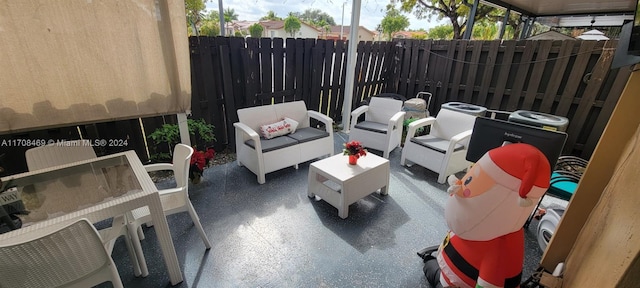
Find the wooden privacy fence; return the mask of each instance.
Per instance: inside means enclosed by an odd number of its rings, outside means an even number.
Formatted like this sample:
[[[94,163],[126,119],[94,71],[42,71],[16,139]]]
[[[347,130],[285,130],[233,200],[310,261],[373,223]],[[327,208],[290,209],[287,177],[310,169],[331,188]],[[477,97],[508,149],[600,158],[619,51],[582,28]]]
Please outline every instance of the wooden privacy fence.
[[[235,148],[232,123],[237,121],[237,109],[247,107],[299,100],[304,100],[309,108],[320,112],[332,118],[337,122],[341,121],[341,117],[344,95],[347,42],[328,40],[305,39],[259,38],[190,37],[192,68],[192,102],[193,118],[203,118],[216,127],[216,136],[223,143]],[[358,54],[356,65],[358,72],[356,90],[369,95],[383,92],[385,76],[392,62],[394,42],[360,42],[358,48]]]
[[[389,42],[362,42],[358,43],[352,108],[356,108],[367,97],[381,93],[396,93],[412,99],[419,91],[429,91],[435,96],[429,108],[431,115],[436,114],[443,103],[454,101],[465,102],[501,111],[532,110],[567,117],[570,121],[565,153],[589,158],[595,147],[631,73],[629,67],[610,70],[617,41],[541,41],[396,40]],[[237,109],[247,107],[304,99],[309,109],[316,110],[334,119],[336,123],[341,122],[346,72],[347,42],[327,40],[303,39],[216,37],[190,37],[192,88],[192,118],[202,118],[215,126],[215,149],[235,148],[233,123],[237,121]],[[86,139],[128,139],[127,146],[97,147],[99,154],[135,149],[143,161],[148,161],[147,136],[165,123],[176,123],[175,115],[164,116],[41,130],[0,136],[0,141],[20,139],[78,139],[82,136]],[[26,171],[24,152],[29,147],[9,146],[0,146],[0,154],[6,154],[0,163],[7,170],[4,175]],[[167,152],[166,147],[150,147],[160,152]]]
[[[394,66],[395,72],[387,81],[388,89],[409,97],[420,91],[428,91],[435,95],[429,111],[436,113],[442,103],[457,101],[483,106],[489,109],[506,111],[525,110],[541,112],[569,118],[568,137],[564,152],[589,159],[631,73],[629,67],[610,70],[617,41],[580,41],[574,40],[554,41],[550,40],[502,41],[430,41],[401,40],[397,42],[401,49],[397,49]]]
[[[388,42],[360,42],[358,46],[352,107],[356,108],[365,97],[385,92],[396,93],[412,99],[419,91],[429,91],[435,96],[429,109],[433,116],[444,102],[460,101],[502,111],[531,110],[569,118],[568,137],[564,153],[589,158],[606,124],[630,74],[628,67],[609,70],[617,41],[544,40],[482,41],[454,40],[450,41],[416,40],[407,39]],[[325,114],[341,123],[346,65],[346,42],[309,39],[259,39],[191,37],[190,41],[192,57],[193,117],[202,117],[217,127],[218,140],[227,139],[224,143],[233,146],[233,122],[237,121],[236,110],[240,108],[303,99],[309,108]]]

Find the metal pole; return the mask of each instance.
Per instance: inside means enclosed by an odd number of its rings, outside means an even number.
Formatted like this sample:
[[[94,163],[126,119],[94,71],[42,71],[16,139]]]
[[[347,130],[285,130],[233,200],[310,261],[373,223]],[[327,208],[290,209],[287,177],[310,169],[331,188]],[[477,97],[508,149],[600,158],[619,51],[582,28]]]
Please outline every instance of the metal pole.
[[[502,39],[504,35],[507,24],[510,17],[510,13],[511,7],[507,7],[507,8],[504,19],[502,23],[501,28],[499,35],[499,39]]]
[[[463,36],[463,39],[467,39],[468,41],[471,37],[473,28],[474,25],[476,12],[479,4],[479,0],[475,0],[471,9],[470,10],[466,26],[465,32]]]
[[[356,53],[358,42],[358,31],[361,6],[361,0],[353,0],[350,32],[347,52],[347,64],[346,68],[344,97],[342,118],[343,132],[348,133],[350,128],[350,119],[352,104],[354,86]]]
[[[344,7],[346,3],[346,2],[347,1],[343,2],[342,9],[342,14],[341,25],[340,36],[340,40],[343,40],[343,32],[344,24],[343,26],[344,20]]]
[[[219,4],[219,12],[220,30],[220,36],[225,36],[225,23],[223,5],[223,0],[218,0]]]

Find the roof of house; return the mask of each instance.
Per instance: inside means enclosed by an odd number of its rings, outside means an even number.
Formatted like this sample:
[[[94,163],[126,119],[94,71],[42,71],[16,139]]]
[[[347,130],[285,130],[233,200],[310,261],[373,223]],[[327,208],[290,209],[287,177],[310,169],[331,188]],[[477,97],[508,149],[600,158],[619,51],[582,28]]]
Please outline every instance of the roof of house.
[[[340,33],[342,28],[344,30],[342,30],[345,35],[350,33],[350,26],[346,26],[337,25],[333,26],[330,26],[330,33]],[[376,33],[368,29],[363,26],[359,26],[360,28],[369,33],[373,35]]]

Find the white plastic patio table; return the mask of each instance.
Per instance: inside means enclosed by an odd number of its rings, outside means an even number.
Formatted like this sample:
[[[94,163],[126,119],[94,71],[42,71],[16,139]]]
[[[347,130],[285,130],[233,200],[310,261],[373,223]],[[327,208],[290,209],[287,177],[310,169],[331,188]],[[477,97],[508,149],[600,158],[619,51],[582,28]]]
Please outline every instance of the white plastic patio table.
[[[23,227],[0,235],[0,243],[7,244],[29,239],[30,232],[42,229],[49,229],[84,217],[94,223],[120,215],[140,207],[148,206],[153,220],[154,226],[168,272],[171,284],[175,285],[183,281],[176,253],[157,189],[134,151],[128,151],[64,165],[3,177],[2,182],[13,181],[8,185],[17,187],[25,207],[29,214],[21,217]]]
[[[380,189],[380,194],[384,195],[388,194],[390,171],[389,160],[370,153],[364,157],[360,157],[356,165],[352,165],[348,164],[348,157],[341,154],[336,155],[311,163],[308,176],[308,197],[313,197],[318,196],[330,204],[338,209],[338,216],[344,219],[348,216],[348,206],[362,198]]]

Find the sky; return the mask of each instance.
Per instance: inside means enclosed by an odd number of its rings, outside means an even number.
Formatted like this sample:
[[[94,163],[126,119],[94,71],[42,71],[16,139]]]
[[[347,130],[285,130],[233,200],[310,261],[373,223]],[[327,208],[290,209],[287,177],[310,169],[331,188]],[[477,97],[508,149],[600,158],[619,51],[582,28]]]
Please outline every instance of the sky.
[[[308,9],[318,9],[332,16],[337,25],[341,25],[342,21],[344,26],[349,26],[351,22],[352,0],[342,1],[344,0],[223,0],[223,10],[230,8],[233,9],[238,16],[238,20],[256,21],[267,15],[267,12],[271,10],[275,12],[278,17],[286,18],[290,12],[297,12],[302,13]],[[374,31],[386,14],[385,9],[390,0],[361,0],[360,25],[372,31]],[[421,28],[428,30],[433,27],[447,22],[438,22],[434,19],[431,23],[428,19],[423,19],[419,20],[412,14],[404,13],[409,19],[410,24],[409,29],[417,30]],[[208,11],[213,10],[218,10],[218,0],[210,0],[205,3]],[[344,20],[342,20],[343,10],[344,3]]]

